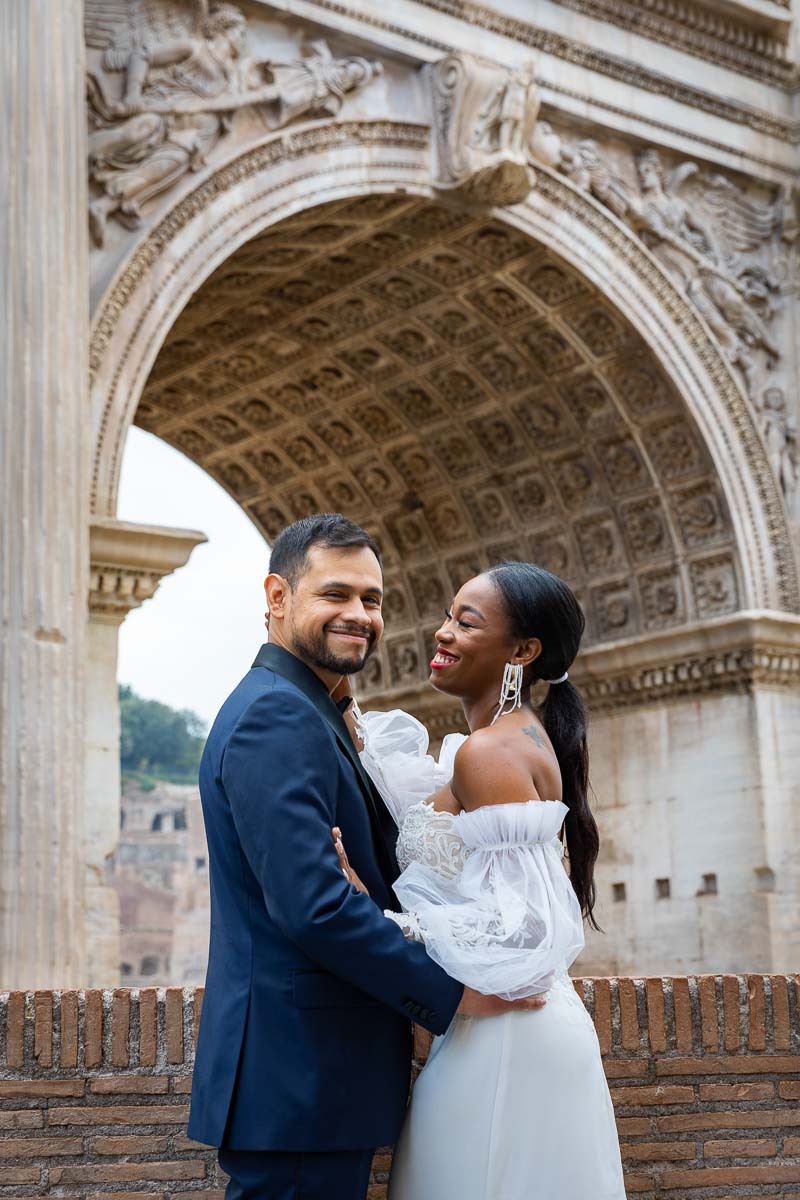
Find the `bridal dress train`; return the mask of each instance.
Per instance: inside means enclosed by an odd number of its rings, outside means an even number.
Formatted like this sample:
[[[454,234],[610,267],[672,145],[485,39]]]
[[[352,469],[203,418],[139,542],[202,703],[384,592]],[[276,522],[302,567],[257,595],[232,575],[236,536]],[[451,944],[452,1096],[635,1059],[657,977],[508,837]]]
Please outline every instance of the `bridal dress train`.
[[[403,712],[365,714],[363,762],[399,826],[397,854],[402,873],[394,888],[405,913],[389,913],[449,974],[481,992],[510,998],[546,993],[545,1008],[484,1018],[455,1017],[447,1032],[434,1040],[430,1055],[416,1085],[394,1158],[388,1200],[626,1200],[614,1115],[594,1027],[566,972],[584,944],[581,912],[563,865],[559,831],[568,810],[560,801],[501,804],[455,815],[435,811],[426,800],[451,779],[455,754],[465,738],[459,734],[446,737],[438,762],[427,754],[428,736],[423,725]]]

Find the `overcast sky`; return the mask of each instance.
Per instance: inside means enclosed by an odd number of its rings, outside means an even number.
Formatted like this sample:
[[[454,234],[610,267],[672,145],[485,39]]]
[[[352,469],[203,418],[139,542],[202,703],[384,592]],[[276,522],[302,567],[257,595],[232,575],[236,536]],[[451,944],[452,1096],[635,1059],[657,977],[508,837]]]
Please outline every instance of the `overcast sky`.
[[[159,439],[132,426],[126,443],[117,516],[119,520],[201,530],[210,541],[194,550],[186,566],[164,580],[154,597],[128,616],[120,631],[118,677],[142,696],[194,711],[209,724],[223,700],[249,667],[265,636],[263,583],[269,558],[268,546],[239,507],[204,471]]]

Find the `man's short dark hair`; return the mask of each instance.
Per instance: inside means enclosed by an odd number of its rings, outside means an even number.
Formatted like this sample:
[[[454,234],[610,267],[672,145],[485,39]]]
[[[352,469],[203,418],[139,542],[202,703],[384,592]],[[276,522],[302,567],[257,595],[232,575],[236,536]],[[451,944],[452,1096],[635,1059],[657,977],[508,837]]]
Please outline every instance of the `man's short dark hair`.
[[[315,546],[338,548],[366,548],[372,551],[382,567],[380,550],[374,539],[362,528],[339,513],[323,513],[300,519],[281,531],[272,546],[270,561],[270,572],[282,576],[293,590],[308,566],[308,551]]]

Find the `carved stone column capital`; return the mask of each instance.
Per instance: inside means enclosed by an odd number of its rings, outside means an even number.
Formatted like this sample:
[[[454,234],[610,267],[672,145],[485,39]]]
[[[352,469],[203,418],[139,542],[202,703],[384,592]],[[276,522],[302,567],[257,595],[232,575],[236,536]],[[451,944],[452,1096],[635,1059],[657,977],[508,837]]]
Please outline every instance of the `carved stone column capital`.
[[[89,601],[90,619],[95,622],[119,626],[131,610],[138,607],[155,594],[162,579],[186,563],[193,549],[207,540],[204,534],[196,531],[127,523],[109,519],[94,519],[91,526],[90,537],[91,563]]]
[[[434,146],[434,186],[440,190],[459,193],[466,199],[487,206],[509,205],[522,202],[531,190],[535,177],[528,161],[528,147],[539,112],[539,95],[531,74],[516,72],[484,63],[467,53],[454,53],[425,68],[430,89]]]

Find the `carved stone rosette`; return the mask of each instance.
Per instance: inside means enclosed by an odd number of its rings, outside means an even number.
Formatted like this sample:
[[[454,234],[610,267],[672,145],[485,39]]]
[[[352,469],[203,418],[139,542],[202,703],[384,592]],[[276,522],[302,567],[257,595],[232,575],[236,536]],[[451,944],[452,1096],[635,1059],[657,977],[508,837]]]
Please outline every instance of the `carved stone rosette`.
[[[439,190],[458,193],[476,204],[496,206],[521,203],[533,187],[535,176],[526,159],[525,150],[534,127],[539,109],[538,93],[531,76],[484,64],[468,54],[451,54],[427,68],[431,96],[434,143],[434,186]]]

